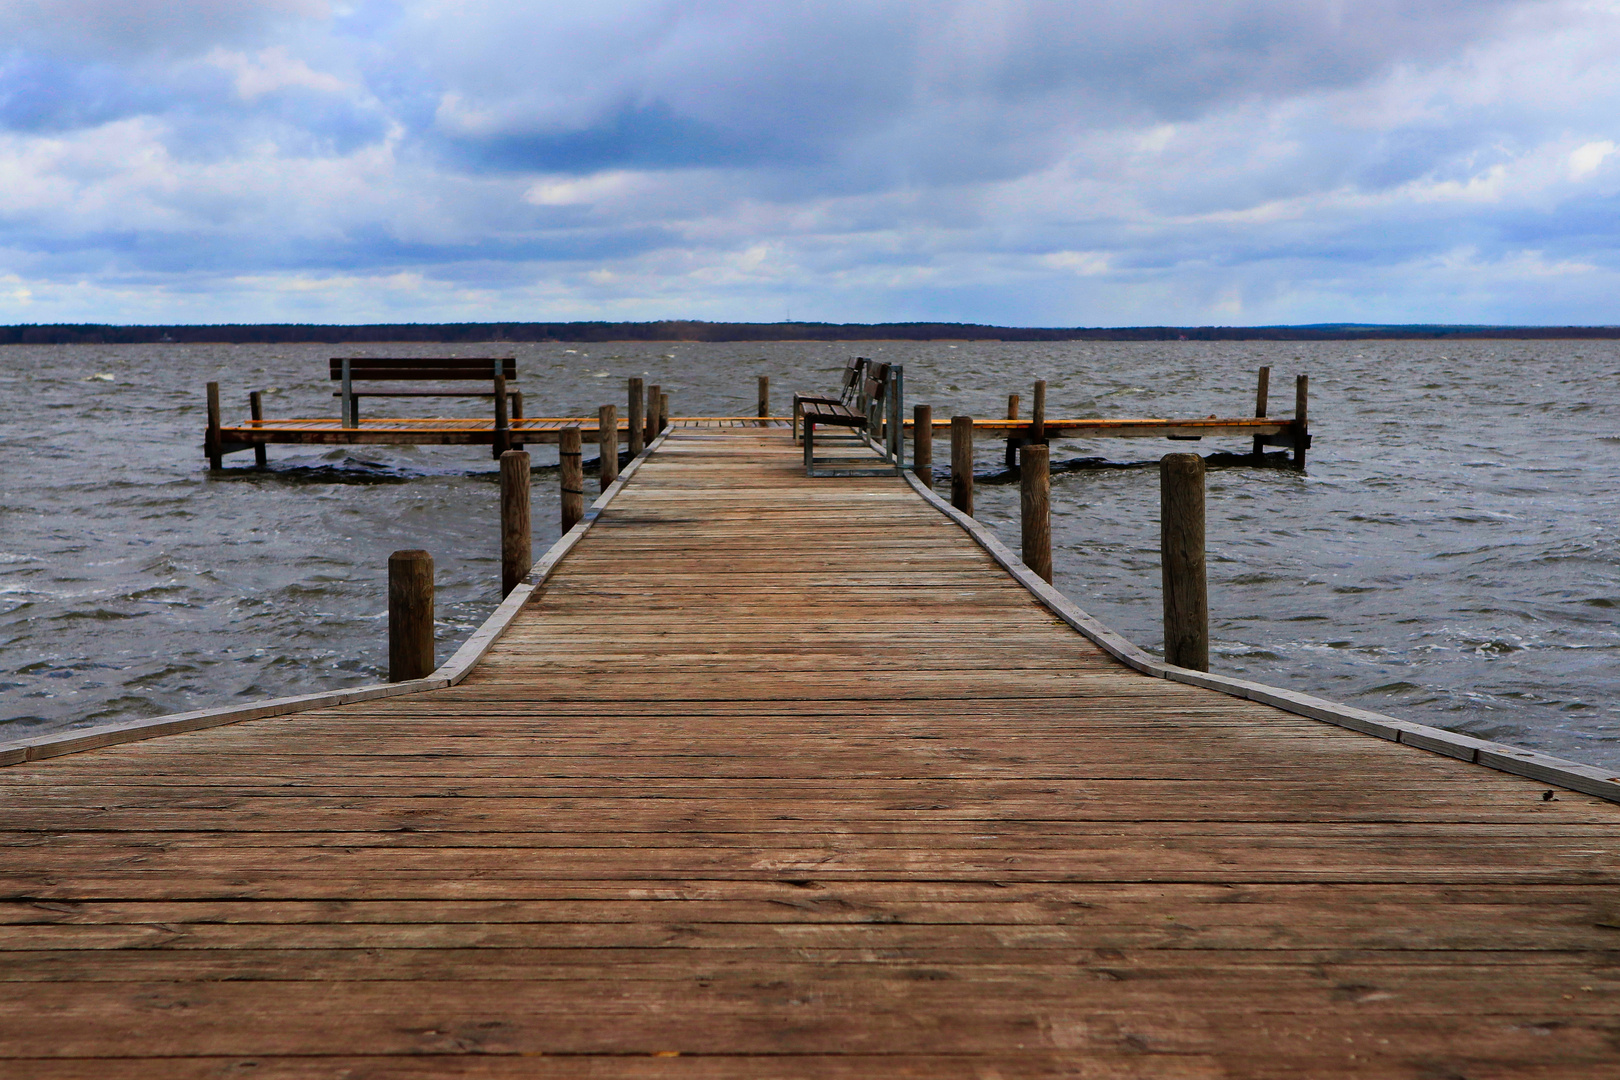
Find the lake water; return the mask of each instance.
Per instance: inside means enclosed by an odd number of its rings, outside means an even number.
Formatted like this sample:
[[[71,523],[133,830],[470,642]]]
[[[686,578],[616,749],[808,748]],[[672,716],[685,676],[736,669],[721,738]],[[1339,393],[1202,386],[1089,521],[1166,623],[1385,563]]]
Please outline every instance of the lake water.
[[[1050,416],[1240,416],[1252,410],[1255,368],[1272,365],[1273,415],[1291,410],[1294,374],[1311,375],[1313,447],[1308,474],[1251,467],[1211,470],[1207,495],[1212,669],[1575,759],[1620,767],[1620,343],[1607,342],[811,343],[430,346],[367,347],[352,354],[516,355],[530,415],[585,415],[622,400],[627,375],[661,383],[677,416],[751,413],[757,374],[770,375],[779,412],[792,389],[832,389],[848,354],[904,362],[909,402],[932,403],[935,415],[1005,416],[1006,394],[1047,378]],[[151,346],[0,348],[0,735],[16,735],[373,681],[386,670],[386,558],[393,549],[424,546],[437,558],[441,660],[495,607],[499,573],[497,472],[486,448],[274,448],[265,472],[240,453],[212,476],[201,453],[205,382],[221,382],[228,417],[245,415],[247,392],[263,389],[269,416],[336,416],[325,360],[342,346]],[[1057,587],[1141,646],[1160,647],[1156,471],[1106,468],[1053,476],[1054,554]],[[1166,451],[1246,450],[1241,440],[1055,443],[1052,456],[1151,462]],[[555,448],[535,447],[537,549],[556,539]],[[984,484],[977,512],[1017,549],[1017,488]],[[999,468],[1002,444],[980,443],[979,469]],[[451,401],[433,408],[470,415],[478,405]]]

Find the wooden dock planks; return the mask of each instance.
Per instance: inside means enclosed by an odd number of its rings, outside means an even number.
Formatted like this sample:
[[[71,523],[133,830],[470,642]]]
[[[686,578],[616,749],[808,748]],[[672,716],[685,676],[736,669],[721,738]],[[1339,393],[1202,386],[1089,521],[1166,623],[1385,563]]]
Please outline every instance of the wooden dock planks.
[[[153,740],[0,771],[0,1076],[764,1077],[1615,1077],[1620,1069],[1620,806],[1420,751],[1125,669],[1043,609],[963,533],[893,478],[807,480],[785,431],[699,429],[671,434],[468,680],[451,689]]]
[[[220,438],[227,443],[245,446],[276,444],[363,445],[493,445],[498,435],[494,418],[396,417],[361,417],[353,427],[345,427],[339,418],[282,418],[243,421],[236,426],[220,428]],[[514,445],[557,444],[564,427],[578,427],[587,441],[594,442],[600,425],[597,417],[535,417],[510,419],[506,430]],[[781,418],[721,417],[690,417],[673,419],[670,426],[724,429],[746,427],[757,428],[790,426],[790,420]],[[618,421],[618,430],[628,435],[628,418]]]

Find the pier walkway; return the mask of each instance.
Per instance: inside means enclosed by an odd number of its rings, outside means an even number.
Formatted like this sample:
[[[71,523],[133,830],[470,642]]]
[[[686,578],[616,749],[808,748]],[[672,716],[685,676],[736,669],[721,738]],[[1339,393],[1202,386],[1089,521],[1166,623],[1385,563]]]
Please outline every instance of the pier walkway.
[[[442,690],[245,723],[0,768],[0,1076],[56,1078],[347,1077],[1207,1077],[1620,1078],[1620,806],[1201,689],[1131,672],[1059,620],[901,478],[808,480],[785,430],[681,429],[666,437],[465,683]]]

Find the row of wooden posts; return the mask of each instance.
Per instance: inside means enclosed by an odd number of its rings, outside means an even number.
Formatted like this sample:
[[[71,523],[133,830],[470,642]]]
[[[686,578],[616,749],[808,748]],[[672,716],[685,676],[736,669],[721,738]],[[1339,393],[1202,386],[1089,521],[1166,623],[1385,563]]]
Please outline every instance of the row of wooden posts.
[[[389,560],[389,679],[395,682],[426,677],[435,667],[434,640],[433,559],[429,552],[417,549],[393,552]],[[507,449],[499,454],[502,575],[503,598],[527,577],[532,567],[532,536],[530,507],[531,461],[528,451]],[[628,379],[628,448],[633,459],[669,424],[669,395],[656,385],[645,386],[642,378]],[[582,431],[577,425],[560,430],[558,443],[562,533],[572,530],[584,518],[584,472]],[[598,411],[599,488],[603,492],[617,480],[619,459],[617,406],[604,404]]]
[[[1167,454],[1160,461],[1161,511],[1161,558],[1165,659],[1172,664],[1201,671],[1208,671],[1208,612],[1205,552],[1205,461],[1199,454]],[[1016,446],[1009,440],[1009,469],[1016,453],[1020,479],[1021,557],[1024,564],[1049,584],[1053,580],[1050,514],[1050,458],[1044,430],[1046,381],[1034,383],[1032,425],[1028,441]],[[951,504],[971,518],[974,506],[974,419],[969,415],[951,417]],[[933,423],[931,406],[917,404],[913,411],[913,471],[930,489],[933,484]],[[1018,419],[1019,395],[1009,395],[1009,419]],[[1259,415],[1264,415],[1264,380],[1270,369],[1263,369]]]
[[[1166,662],[1207,672],[1208,668],[1208,614],[1205,554],[1205,460],[1198,454],[1177,453],[1161,458],[1161,564]],[[434,669],[433,561],[428,551],[397,551],[389,559],[389,650],[391,682],[423,677]],[[1043,425],[1046,382],[1034,385],[1034,420],[1028,441],[1018,446],[1022,562],[1045,581],[1052,582],[1050,507],[1050,458]],[[530,504],[530,457],[526,451],[507,450],[500,454],[502,595],[506,595],[529,575],[532,564]],[[561,430],[559,444],[562,533],[573,529],[584,516],[584,478],[581,429],[573,425]],[[643,379],[629,379],[629,450],[633,458],[668,424],[668,396],[656,385],[643,389]],[[974,418],[960,414],[951,418],[951,504],[971,518],[974,508]],[[913,414],[913,472],[932,488],[934,431],[932,406],[916,405]],[[608,405],[599,409],[598,437],[601,491],[605,491],[618,477],[618,427],[616,406]],[[768,377],[759,378],[758,417],[768,418]],[[1011,396],[1009,410],[1016,419],[1017,395]]]

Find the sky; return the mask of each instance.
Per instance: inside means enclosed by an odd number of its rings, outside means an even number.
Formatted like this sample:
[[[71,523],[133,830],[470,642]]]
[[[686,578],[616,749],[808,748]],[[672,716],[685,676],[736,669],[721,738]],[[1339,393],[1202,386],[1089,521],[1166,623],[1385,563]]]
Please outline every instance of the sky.
[[[519,320],[952,321],[1048,326],[1364,323],[1616,324],[1620,312],[1620,2],[1477,0],[971,0],[773,0],[521,0],[0,0],[0,323],[422,322]]]

